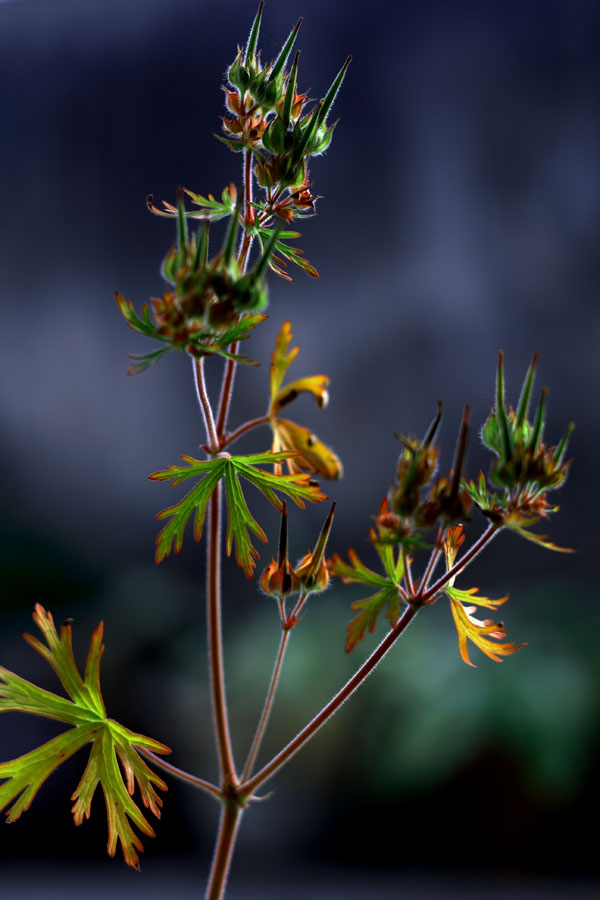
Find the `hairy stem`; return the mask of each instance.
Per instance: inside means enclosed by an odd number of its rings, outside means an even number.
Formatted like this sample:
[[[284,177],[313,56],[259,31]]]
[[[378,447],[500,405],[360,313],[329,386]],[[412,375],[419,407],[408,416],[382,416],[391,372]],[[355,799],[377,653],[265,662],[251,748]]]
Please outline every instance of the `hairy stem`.
[[[217,435],[222,439],[225,433],[228,413],[231,400],[237,363],[233,360],[228,359],[225,368],[220,397],[216,428]],[[254,210],[250,205],[252,201],[253,191],[252,156],[251,152],[247,150],[244,154],[244,195],[245,205],[244,214],[245,222],[249,223],[254,220]],[[245,231],[238,259],[238,266],[241,273],[245,272],[253,240],[251,236]],[[239,341],[231,345],[231,351],[234,355],[238,352]]]
[[[220,766],[222,786],[234,783],[236,778],[230,734],[226,699],[223,658],[221,611],[221,522],[222,488],[220,482],[209,500],[208,519],[207,582],[207,609],[209,665],[215,733]]]
[[[250,776],[265,733],[272,709],[274,699],[279,681],[280,675],[290,633],[290,629],[284,629],[282,632],[276,660],[264,706],[262,712],[243,771],[241,778],[242,782],[246,781]]]
[[[406,582],[407,590],[410,597],[414,596],[414,585],[412,576],[410,560],[407,553],[405,548],[403,547],[402,551],[403,565]]]
[[[491,523],[486,530],[463,556],[442,576],[430,587],[419,593],[418,598],[421,602],[425,603],[435,596],[449,581],[457,575],[475,558],[500,530],[500,526]]]
[[[218,451],[219,445],[212,409],[207,393],[204,374],[204,357],[193,360],[194,381],[199,404],[203,414],[208,442],[212,453]]]
[[[270,419],[266,416],[262,416],[249,421],[240,426],[233,432],[220,441],[220,445],[221,449],[233,443],[246,432],[254,428],[268,423]]]
[[[372,654],[350,679],[346,684],[296,737],[278,754],[254,776],[240,785],[239,790],[240,795],[249,797],[291,759],[305,743],[311,739],[315,734],[364,681],[386,654],[398,638],[402,634],[418,612],[418,607],[408,606],[394,628],[387,635]]]
[[[441,549],[439,545],[442,541],[436,541],[436,545],[432,551],[426,568],[420,581],[420,589],[424,591],[427,587],[428,583],[434,572],[441,553]]]
[[[237,834],[243,809],[232,800],[225,800],[223,806],[219,828],[205,900],[222,900],[224,894]]]
[[[155,766],[161,769],[167,773],[210,794],[216,798],[221,799],[222,795],[218,787],[169,763],[149,750],[136,745],[136,749],[139,754],[146,757]]]

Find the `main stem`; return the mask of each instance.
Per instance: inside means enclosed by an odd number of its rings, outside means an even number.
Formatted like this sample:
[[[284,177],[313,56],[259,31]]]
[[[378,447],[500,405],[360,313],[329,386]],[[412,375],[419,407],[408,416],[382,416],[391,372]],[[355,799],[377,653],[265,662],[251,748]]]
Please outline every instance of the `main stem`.
[[[219,830],[205,900],[221,900],[224,894],[237,834],[243,809],[239,804],[232,800],[228,799],[224,801],[219,827]]]
[[[223,439],[225,435],[228,413],[231,400],[236,369],[236,364],[235,360],[228,359],[225,368],[221,391],[216,425],[216,429],[219,439]],[[254,211],[251,205],[253,194],[252,151],[245,150],[244,155],[244,176],[245,222],[249,223],[254,220]],[[245,272],[253,239],[245,230],[238,259],[238,265],[241,272]],[[233,354],[237,353],[239,342],[235,342],[230,349]]]
[[[215,731],[220,767],[222,787],[235,784],[236,777],[229,726],[226,698],[223,659],[221,610],[221,522],[222,490],[220,482],[210,497],[208,515],[207,584],[207,611],[209,664]]]
[[[208,639],[210,676],[216,739],[220,765],[223,806],[216,846],[205,900],[221,900],[224,893],[242,810],[235,797],[238,780],[233,757],[225,690],[221,614],[221,566],[222,560],[221,537],[222,490],[220,482],[209,500],[208,516],[207,585]],[[198,393],[205,417],[212,452],[219,450],[219,441],[225,437],[226,427],[236,368],[235,360],[227,360],[221,390],[217,415],[215,423],[207,396],[205,406],[201,389]],[[252,154],[245,150],[244,165],[245,222],[249,223],[254,214],[250,204],[252,200]],[[245,271],[252,241],[245,230],[238,263],[241,272]],[[198,380],[204,385],[202,369],[198,367],[195,371]],[[237,343],[230,348],[234,354],[237,349]],[[233,796],[227,796],[228,790]]]

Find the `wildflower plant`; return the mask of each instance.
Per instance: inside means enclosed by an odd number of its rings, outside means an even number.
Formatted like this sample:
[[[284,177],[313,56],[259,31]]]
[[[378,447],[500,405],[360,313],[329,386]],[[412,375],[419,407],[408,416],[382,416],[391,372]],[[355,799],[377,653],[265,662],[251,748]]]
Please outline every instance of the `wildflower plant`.
[[[446,596],[457,634],[460,656],[470,666],[473,646],[497,663],[526,645],[508,641],[496,611],[508,598],[491,599],[462,581],[465,571],[499,533],[508,530],[543,547],[564,552],[534,527],[559,509],[547,497],[564,483],[571,462],[565,457],[572,424],[554,447],[545,444],[546,388],[530,416],[537,362],[534,355],[515,409],[505,399],[503,353],[499,353],[493,406],[480,435],[493,456],[489,472],[469,481],[464,471],[471,425],[468,405],[459,424],[452,466],[446,474],[438,471],[441,404],[424,438],[398,434],[398,461],[369,533],[378,567],[369,568],[354,550],[328,558],[327,543],[334,521],[335,503],[331,504],[313,546],[295,566],[288,556],[288,507],[326,502],[322,481],[335,482],[343,473],[340,457],[307,427],[288,417],[288,409],[301,394],[310,394],[320,409],[327,407],[329,378],[323,374],[288,377],[298,355],[289,320],[282,323],[271,359],[265,412],[230,430],[228,418],[237,367],[257,364],[239,348],[266,319],[268,270],[289,281],[294,267],[315,278],[318,271],[303,257],[294,223],[315,215],[311,160],[329,148],[337,125],[328,118],[351,61],[348,56],[319,102],[299,91],[299,52],[293,52],[301,20],[294,26],[275,61],[265,62],[258,47],[263,5],[261,1],[245,47],[239,47],[228,70],[221,141],[242,159],[242,188],[228,184],[218,196],[179,189],[175,203],[147,204],[154,214],[173,219],[177,236],[162,262],[165,292],[138,311],[118,293],[116,303],[129,326],[159,346],[135,358],[130,373],[143,372],[173,350],[189,356],[206,434],[203,459],[190,456],[149,476],[154,481],[186,486],[188,492],[157,514],[162,526],[156,538],[156,563],[180,549],[187,531],[207,544],[206,588],[209,674],[219,774],[215,782],[177,768],[162,758],[171,751],[162,742],[133,732],[108,717],[100,688],[103,624],[93,633],[83,675],[74,661],[69,621],[56,629],[51,613],[38,604],[32,617],[43,639],[26,634],[25,639],[54,669],[67,697],[45,690],[0,667],[0,712],[22,712],[62,721],[68,728],[46,744],[0,766],[0,805],[12,822],[28,809],[42,783],[63,761],[89,744],[89,758],[72,797],[75,824],[89,816],[93,796],[100,786],[106,802],[109,854],[114,855],[119,842],[127,865],[139,867],[140,835],[154,836],[147,815],[160,816],[165,776],[176,777],[208,794],[221,805],[221,817],[206,896],[210,900],[223,897],[240,820],[265,784],[314,736],[369,675],[418,614]],[[386,634],[345,685],[295,737],[258,770],[255,765],[271,714],[289,640],[307,612],[307,599],[326,590],[332,578],[365,588],[346,627],[345,648],[350,653],[386,619]],[[223,548],[274,603],[282,633],[274,669],[252,743],[242,764],[234,752],[223,667],[221,568]],[[268,538],[252,509],[257,490],[281,513],[278,555],[257,572],[258,544]],[[216,406],[208,396],[205,365],[223,365],[222,389]],[[233,446],[242,435],[255,430],[262,435],[255,454],[233,455]],[[472,520],[483,521],[484,528],[468,546],[464,525]],[[225,225],[216,252],[212,249],[212,231],[221,219]],[[478,618],[483,608],[492,618]]]

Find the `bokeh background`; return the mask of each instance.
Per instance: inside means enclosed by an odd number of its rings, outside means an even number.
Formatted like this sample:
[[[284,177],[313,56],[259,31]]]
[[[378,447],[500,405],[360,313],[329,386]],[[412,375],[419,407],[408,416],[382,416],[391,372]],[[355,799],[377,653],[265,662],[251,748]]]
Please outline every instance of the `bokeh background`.
[[[394,469],[397,430],[421,435],[443,399],[445,464],[449,465],[462,405],[470,401],[476,423],[490,410],[497,349],[506,351],[508,395],[515,400],[532,351],[540,352],[539,381],[551,387],[547,437],[554,443],[574,419],[573,472],[559,499],[564,508],[545,530],[577,554],[555,555],[505,534],[473,568],[472,582],[491,595],[512,594],[504,615],[510,638],[530,645],[500,666],[482,657],[476,670],[461,663],[449,611],[441,603],[422,616],[357,697],[273,784],[274,795],[246,816],[231,882],[231,897],[596,896],[600,671],[597,567],[598,309],[600,7],[595,0],[364,2],[271,1],[266,8],[262,33],[263,56],[273,57],[300,14],[301,88],[321,97],[348,53],[355,57],[334,111],[341,119],[330,151],[311,165],[319,216],[303,224],[303,248],[322,278],[271,279],[270,318],[246,348],[265,365],[281,322],[289,316],[302,351],[295,373],[327,372],[332,378],[330,407],[321,413],[303,399],[295,413],[344,457],[345,479],[330,489],[339,506],[331,549],[342,552],[351,544],[371,562],[365,537]],[[206,686],[203,593],[204,553],[189,539],[180,556],[153,566],[154,514],[174,500],[167,487],[144,476],[198,450],[203,437],[186,359],[174,355],[140,377],[126,378],[127,354],[147,348],[121,321],[112,297],[116,288],[138,305],[162,291],[158,267],[173,237],[173,225],[146,212],[145,195],[172,200],[178,184],[206,194],[240,178],[239,161],[211,136],[220,129],[222,75],[248,31],[256,6],[247,0],[17,0],[0,4],[1,332],[1,663],[54,690],[53,675],[19,637],[37,600],[52,609],[57,620],[73,616],[79,659],[100,616],[106,624],[103,690],[112,716],[173,746],[174,763],[216,778]],[[85,761],[80,753],[51,778],[21,822],[1,830],[6,896],[179,896],[196,896],[210,860],[217,810],[210,800],[172,783],[156,841],[148,840],[141,877],[104,858],[105,824],[100,796],[91,822],[74,830],[68,803]],[[374,635],[348,659],[342,648],[353,590],[336,587],[315,602],[294,638],[265,754],[293,736],[376,643]],[[227,673],[239,756],[251,737],[279,636],[275,608],[236,570],[226,578]],[[0,721],[1,758],[18,756],[61,730],[50,723],[8,715]],[[240,376],[231,423],[263,413],[268,366]],[[304,553],[321,525],[322,509],[290,515],[293,553]],[[489,463],[475,435],[468,460],[472,474]],[[261,562],[273,551],[277,522],[257,501],[274,537]],[[257,434],[239,449],[263,449],[269,434]],[[220,365],[209,366],[210,389],[218,391]]]

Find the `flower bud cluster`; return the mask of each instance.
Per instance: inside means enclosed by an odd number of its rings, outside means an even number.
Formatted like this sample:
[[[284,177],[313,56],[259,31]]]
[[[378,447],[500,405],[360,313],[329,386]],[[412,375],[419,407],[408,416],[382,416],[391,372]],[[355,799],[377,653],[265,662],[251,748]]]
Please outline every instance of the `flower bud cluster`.
[[[297,91],[298,51],[289,73],[285,68],[302,21],[298,21],[274,61],[263,66],[257,46],[263,7],[261,2],[245,49],[238,47],[237,56],[226,73],[231,88],[225,87],[227,111],[232,117],[223,117],[225,141],[232,150],[252,150],[256,160],[256,175],[260,185],[269,190],[289,189],[291,193],[307,186],[307,162],[309,157],[324,152],[330,144],[336,123],[328,127],[326,120],[350,62],[349,56],[323,99],[308,112],[305,106],[311,101]]]
[[[500,350],[496,382],[496,402],[482,430],[482,440],[496,456],[490,471],[490,481],[497,486],[512,490],[538,493],[557,488],[565,481],[570,463],[565,461],[566,450],[573,424],[569,425],[565,434],[557,446],[547,448],[543,441],[547,401],[547,389],[542,390],[540,400],[531,423],[527,417],[538,357],[535,353],[525,377],[518,406],[516,411],[511,407],[505,408],[504,387],[503,354]]]
[[[260,581],[260,587],[265,594],[276,598],[280,606],[282,625],[283,629],[289,629],[297,625],[299,612],[309,595],[322,592],[327,588],[330,580],[329,562],[324,555],[335,512],[335,502],[332,506],[313,550],[308,552],[295,567],[291,566],[288,556],[287,537],[287,511],[285,502],[283,505],[278,560],[272,560],[263,572]],[[285,601],[292,594],[299,594],[300,598],[290,616],[285,614]]]
[[[468,494],[461,485],[461,475],[465,457],[469,426],[469,408],[465,408],[456,448],[453,467],[449,475],[435,478],[440,448],[433,441],[441,420],[442,406],[440,402],[438,412],[424,439],[420,442],[414,438],[397,435],[403,446],[396,468],[396,478],[380,511],[378,522],[389,534],[391,540],[403,543],[413,543],[418,530],[428,530],[441,521],[445,524],[467,518],[471,500]]]
[[[152,300],[154,320],[159,334],[180,348],[184,348],[194,355],[198,348],[194,342],[200,336],[210,344],[211,334],[216,338],[234,325],[242,314],[259,312],[267,305],[265,275],[275,242],[277,230],[252,269],[244,274],[239,267],[236,255],[236,247],[240,221],[240,202],[232,215],[222,249],[212,261],[208,257],[208,243],[209,221],[203,221],[195,235],[188,235],[187,220],[180,193],[178,209],[178,242],[169,252],[163,263],[162,274],[172,287],[161,298]]]

